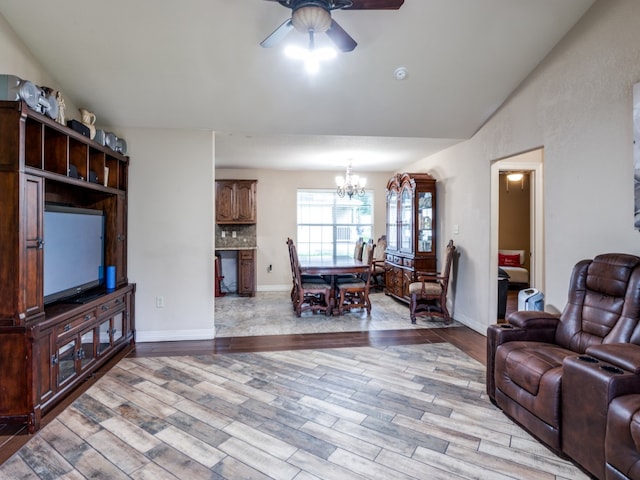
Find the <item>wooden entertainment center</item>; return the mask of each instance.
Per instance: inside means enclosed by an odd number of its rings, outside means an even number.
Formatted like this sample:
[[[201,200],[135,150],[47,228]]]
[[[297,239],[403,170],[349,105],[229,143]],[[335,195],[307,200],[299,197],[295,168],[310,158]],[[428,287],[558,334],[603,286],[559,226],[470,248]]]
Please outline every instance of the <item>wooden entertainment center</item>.
[[[116,354],[134,343],[135,323],[134,317],[135,286],[127,281],[127,206],[128,158],[30,109],[21,101],[0,101],[0,293],[0,423],[18,422],[27,424],[31,433],[39,428],[41,417],[75,387]],[[87,296],[74,302],[64,300],[46,305],[44,295],[44,261],[45,249],[44,212],[46,203],[101,211],[104,218],[104,265],[116,266],[116,288],[108,290],[103,285],[89,291]]]

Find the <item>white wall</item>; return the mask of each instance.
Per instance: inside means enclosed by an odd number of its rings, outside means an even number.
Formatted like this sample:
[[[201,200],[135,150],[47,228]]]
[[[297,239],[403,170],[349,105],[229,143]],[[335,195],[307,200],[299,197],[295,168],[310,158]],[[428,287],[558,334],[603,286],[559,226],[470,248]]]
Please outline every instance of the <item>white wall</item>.
[[[453,237],[461,252],[456,289],[454,317],[482,332],[494,321],[489,313],[496,297],[490,293],[494,280],[490,275],[493,258],[490,246],[490,164],[494,160],[538,147],[544,147],[545,269],[546,301],[551,309],[561,310],[565,306],[570,272],[575,262],[606,252],[623,252],[640,255],[639,233],[633,229],[632,98],[632,85],[640,80],[640,2],[633,0],[599,0],[500,110],[472,139],[408,167],[407,170],[430,171],[441,181],[440,199],[443,238],[452,235],[452,225],[459,224],[460,234]]]
[[[213,300],[213,175],[214,141],[212,131],[137,129],[120,129],[121,135],[126,138],[130,149],[128,241],[128,281],[137,283],[136,300],[136,338],[138,342],[198,339],[209,339],[214,337]],[[156,296],[164,297],[165,308],[156,308]]]

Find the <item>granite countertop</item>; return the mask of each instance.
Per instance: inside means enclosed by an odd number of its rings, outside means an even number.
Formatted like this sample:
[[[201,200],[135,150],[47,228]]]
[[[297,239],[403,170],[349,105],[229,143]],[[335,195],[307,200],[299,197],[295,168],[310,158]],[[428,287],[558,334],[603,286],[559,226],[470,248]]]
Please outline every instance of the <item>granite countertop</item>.
[[[253,250],[257,249],[257,246],[231,246],[217,247],[216,245],[215,250],[227,250],[231,251],[236,250]]]

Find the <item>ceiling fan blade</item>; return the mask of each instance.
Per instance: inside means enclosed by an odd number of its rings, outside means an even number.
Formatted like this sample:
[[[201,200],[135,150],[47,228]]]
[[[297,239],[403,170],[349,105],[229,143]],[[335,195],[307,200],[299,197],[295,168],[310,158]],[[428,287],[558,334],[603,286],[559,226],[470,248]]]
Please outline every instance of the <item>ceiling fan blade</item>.
[[[259,44],[263,47],[269,48],[274,46],[281,42],[288,33],[294,28],[290,18],[283,23],[274,31]]]
[[[352,6],[344,9],[347,10],[378,10],[399,9],[403,4],[405,0],[353,0]]]
[[[355,49],[357,43],[336,21],[332,19],[331,25],[326,32],[327,35],[332,41],[341,51],[345,52],[349,52]]]

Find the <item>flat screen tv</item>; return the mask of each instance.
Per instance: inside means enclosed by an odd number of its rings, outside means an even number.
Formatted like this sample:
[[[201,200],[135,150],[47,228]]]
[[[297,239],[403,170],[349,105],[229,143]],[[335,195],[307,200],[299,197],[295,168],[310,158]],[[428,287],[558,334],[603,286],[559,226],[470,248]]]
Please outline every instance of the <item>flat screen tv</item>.
[[[102,211],[97,210],[46,204],[44,215],[44,300],[45,304],[68,299],[77,296],[90,289],[103,285],[104,281],[104,216]]]

